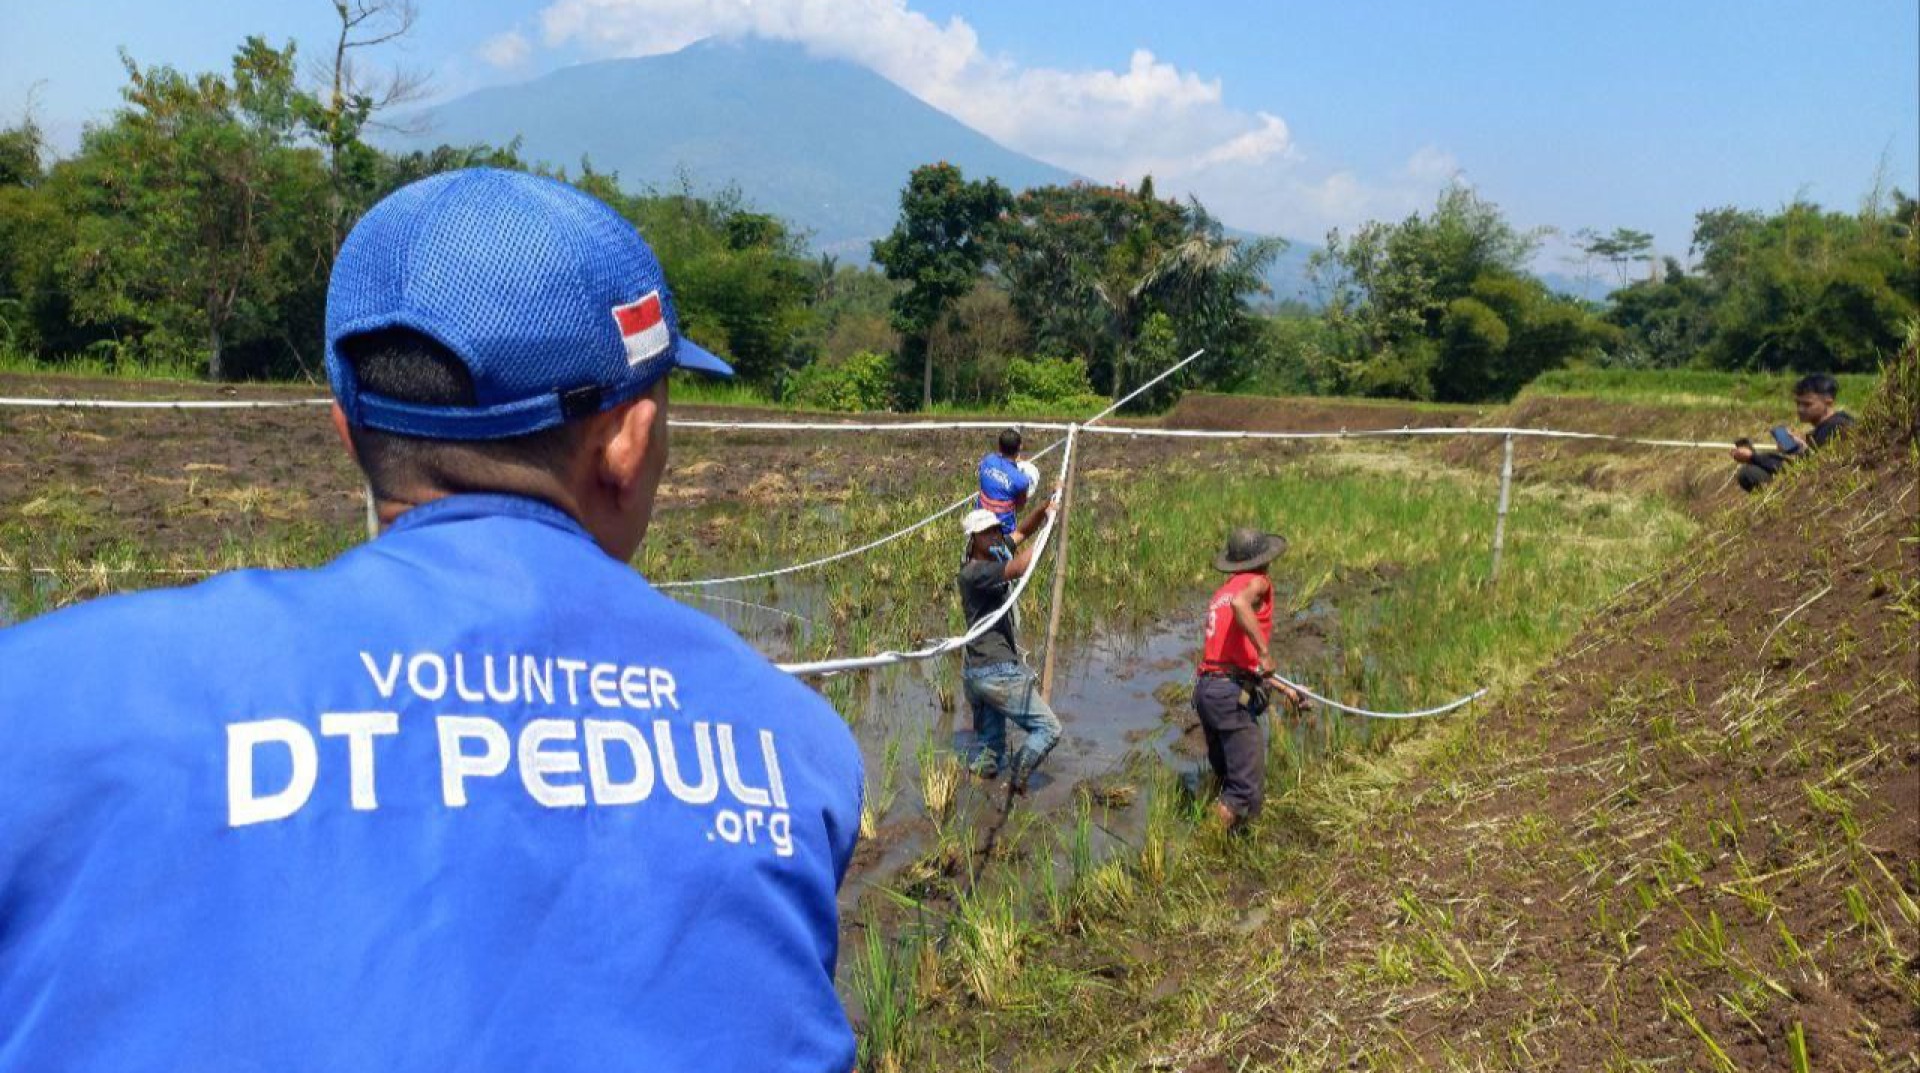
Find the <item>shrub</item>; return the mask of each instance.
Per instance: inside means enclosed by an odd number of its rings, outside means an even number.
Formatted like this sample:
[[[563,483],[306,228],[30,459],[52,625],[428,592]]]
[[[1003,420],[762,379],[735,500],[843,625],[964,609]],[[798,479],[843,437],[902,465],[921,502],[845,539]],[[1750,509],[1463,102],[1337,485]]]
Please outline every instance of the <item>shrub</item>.
[[[1108,401],[1093,390],[1085,361],[1081,359],[1015,358],[1009,360],[1006,372],[1009,394],[1007,408],[1011,413],[1025,415],[1071,412],[1098,412]]]
[[[890,410],[895,402],[893,362],[888,355],[865,350],[838,361],[827,359],[818,360],[795,373],[787,382],[784,401],[790,405],[839,411]]]

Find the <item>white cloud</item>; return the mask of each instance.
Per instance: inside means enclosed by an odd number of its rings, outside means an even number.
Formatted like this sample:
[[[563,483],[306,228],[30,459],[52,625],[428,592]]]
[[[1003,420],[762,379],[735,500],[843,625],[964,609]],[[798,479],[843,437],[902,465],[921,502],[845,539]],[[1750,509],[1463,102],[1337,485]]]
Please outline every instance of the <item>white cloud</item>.
[[[1224,105],[1221,83],[1178,68],[1145,49],[1134,50],[1124,69],[1071,70],[1022,66],[984,51],[972,27],[958,17],[942,24],[908,8],[904,0],[556,0],[541,15],[547,44],[577,44],[600,54],[645,55],[673,51],[701,38],[751,35],[800,43],[819,54],[858,62],[999,141],[1103,181],[1131,179],[1150,170],[1169,176],[1200,170],[1214,162],[1267,159],[1286,151],[1287,127],[1278,117],[1236,111]]]
[[[1146,48],[1135,49],[1121,69],[1067,69],[1023,65],[985,50],[972,26],[958,16],[941,23],[909,8],[907,0],[552,0],[539,17],[546,45],[579,47],[592,54],[633,56],[672,53],[702,38],[753,36],[802,44],[815,54],[859,63],[1008,146],[1103,182],[1130,182],[1151,173],[1164,194],[1196,193],[1220,216],[1242,226],[1315,237],[1329,225],[1352,225],[1373,211],[1405,212],[1408,188],[1420,187],[1422,204],[1459,168],[1451,156],[1434,147],[1423,148],[1408,161],[1406,172],[1374,185],[1344,171],[1317,170],[1297,149],[1290,126],[1279,115],[1229,106],[1221,82],[1162,60]]]
[[[511,30],[495,36],[483,43],[477,51],[480,58],[492,67],[505,70],[519,67],[529,58],[533,45],[519,30]]]
[[[1238,226],[1318,244],[1330,228],[1348,230],[1368,220],[1397,221],[1413,213],[1431,210],[1439,191],[1451,182],[1464,180],[1464,172],[1453,155],[1430,145],[1413,153],[1399,170],[1376,179],[1364,179],[1349,168],[1321,172],[1305,166],[1219,167],[1196,179],[1194,185],[1211,211]],[[1299,154],[1289,151],[1288,162],[1300,162]]]
[[[1445,184],[1462,175],[1464,171],[1454,155],[1430,144],[1419,149],[1409,159],[1405,168],[1406,174],[1411,179]]]

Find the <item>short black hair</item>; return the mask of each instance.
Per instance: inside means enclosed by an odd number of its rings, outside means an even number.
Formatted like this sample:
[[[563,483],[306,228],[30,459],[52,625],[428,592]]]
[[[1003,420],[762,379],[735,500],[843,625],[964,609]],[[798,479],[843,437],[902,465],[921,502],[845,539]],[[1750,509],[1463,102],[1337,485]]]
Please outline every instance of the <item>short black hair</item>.
[[[1835,377],[1826,373],[1814,373],[1802,377],[1794,386],[1794,394],[1812,394],[1837,399],[1839,385]]]
[[[1008,428],[998,435],[998,450],[1002,454],[1010,457],[1019,453],[1023,445],[1023,437],[1018,428]]]
[[[563,478],[580,441],[580,422],[573,421],[547,429],[504,439],[464,441],[440,440],[403,435],[350,424],[349,433],[360,465],[376,495],[385,498],[405,488],[430,488],[449,493],[491,491],[488,476],[505,468],[535,468]],[[337,344],[361,390],[398,402],[436,406],[474,406],[478,400],[470,371],[451,351],[432,337],[407,328],[389,328],[347,337]]]

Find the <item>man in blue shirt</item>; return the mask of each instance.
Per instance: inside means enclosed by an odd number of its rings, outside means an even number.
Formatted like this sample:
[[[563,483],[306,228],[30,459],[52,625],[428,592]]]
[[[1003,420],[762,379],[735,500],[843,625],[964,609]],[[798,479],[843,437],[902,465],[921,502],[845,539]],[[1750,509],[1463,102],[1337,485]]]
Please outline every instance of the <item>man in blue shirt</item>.
[[[981,459],[978,467],[979,493],[978,500],[979,508],[994,513],[1000,521],[1002,533],[1011,536],[1016,530],[1018,510],[1024,507],[1034,482],[1028,473],[1023,470],[1020,459],[1024,441],[1019,429],[1009,428],[999,434],[996,452],[990,452]]]
[[[835,991],[836,893],[857,839],[860,757],[846,726],[824,702],[716,622],[660,595],[626,564],[643,539],[667,459],[667,374],[674,368],[729,370],[682,336],[660,265],[628,222],[571,186],[520,174],[477,169],[427,178],[376,205],[342,246],[329,289],[326,331],[335,423],[373,486],[384,534],[320,569],[234,572],[190,588],[105,599],[0,631],[0,1070],[849,1070],[855,1043]]]

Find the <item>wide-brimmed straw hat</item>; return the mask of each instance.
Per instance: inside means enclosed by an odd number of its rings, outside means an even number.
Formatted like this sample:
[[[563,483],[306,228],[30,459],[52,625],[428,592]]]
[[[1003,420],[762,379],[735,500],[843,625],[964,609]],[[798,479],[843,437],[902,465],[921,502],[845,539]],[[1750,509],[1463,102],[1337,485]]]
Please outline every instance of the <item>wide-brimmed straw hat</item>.
[[[1285,552],[1289,543],[1279,534],[1261,532],[1252,528],[1238,527],[1229,533],[1224,552],[1213,561],[1214,569],[1224,572],[1233,573],[1253,570],[1267,564]]]

